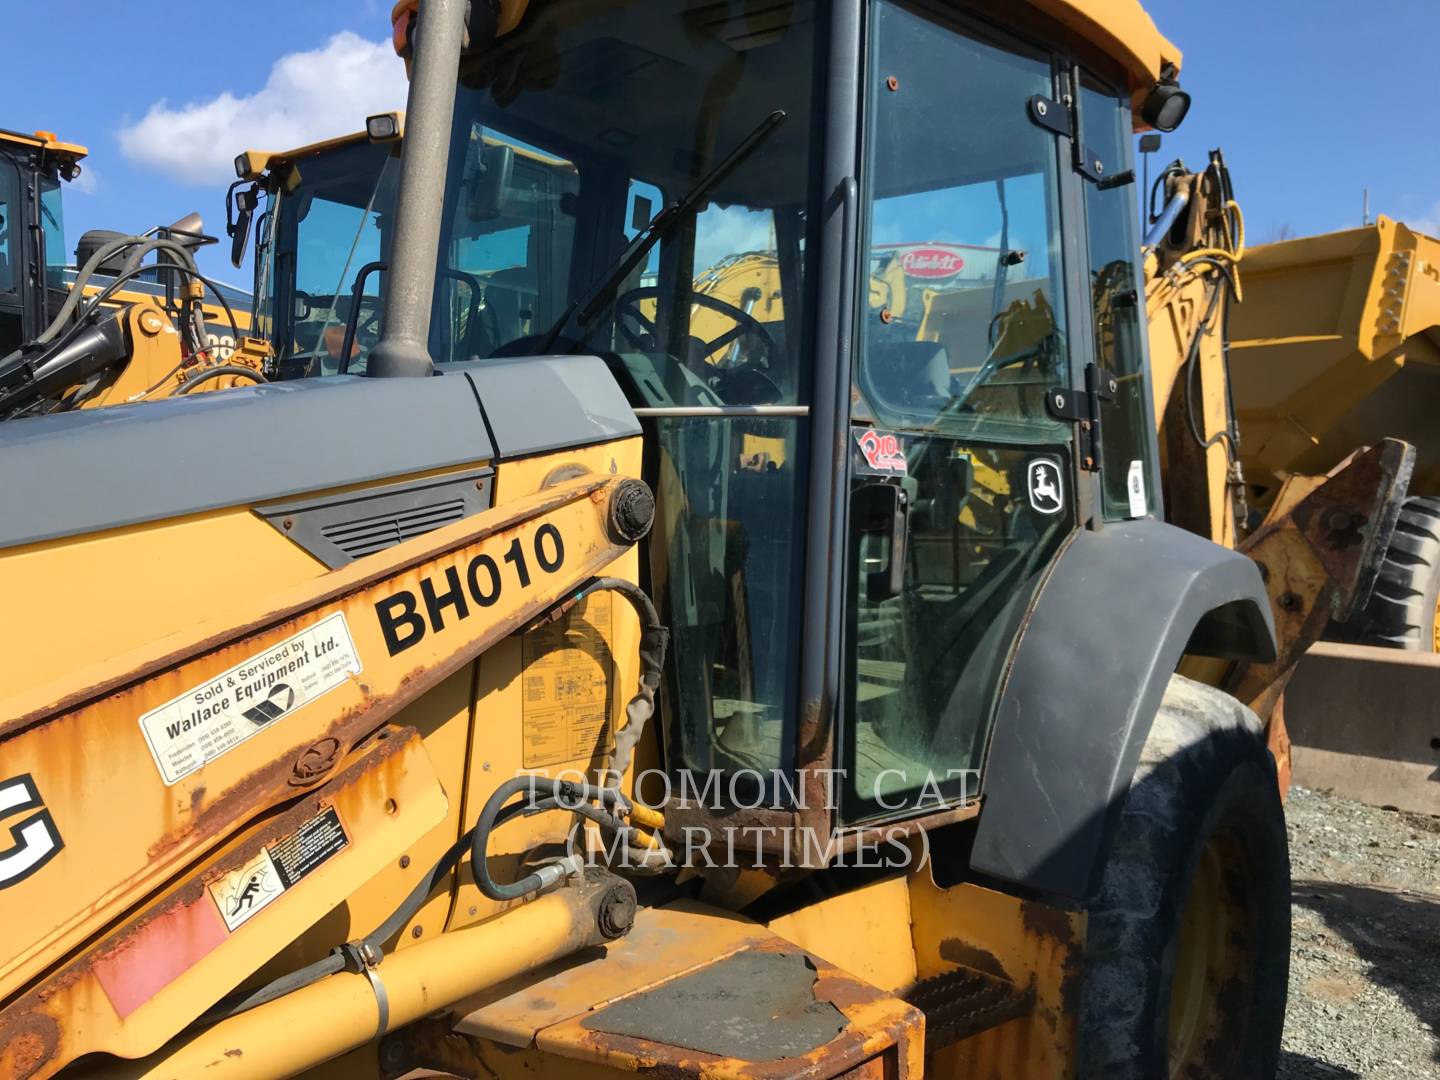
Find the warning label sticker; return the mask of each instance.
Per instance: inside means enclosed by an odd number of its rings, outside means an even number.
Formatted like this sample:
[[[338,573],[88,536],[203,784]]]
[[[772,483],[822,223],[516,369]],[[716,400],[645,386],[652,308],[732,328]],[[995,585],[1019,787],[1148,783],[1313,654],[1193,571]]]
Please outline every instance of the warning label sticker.
[[[343,613],[337,612],[286,641],[251,658],[141,717],[139,722],[149,748],[165,783],[170,786],[237,746],[281,718],[315,700],[363,670]]]
[[[522,647],[523,667],[523,767],[532,768],[579,760],[610,752],[614,747],[610,718],[613,662],[606,641],[612,626],[612,597],[607,593],[590,596],[563,619],[525,634]]]
[[[332,806],[307,822],[295,833],[261,850],[245,864],[211,883],[208,888],[228,929],[233,931],[349,844],[336,811]]]

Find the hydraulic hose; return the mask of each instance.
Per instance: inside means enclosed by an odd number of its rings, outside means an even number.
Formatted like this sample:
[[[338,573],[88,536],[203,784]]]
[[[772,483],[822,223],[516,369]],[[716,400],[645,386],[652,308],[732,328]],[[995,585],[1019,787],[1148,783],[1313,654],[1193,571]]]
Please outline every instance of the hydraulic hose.
[[[1238,459],[1239,433],[1234,427],[1235,409],[1229,367],[1228,340],[1222,341],[1222,361],[1226,386],[1228,410],[1231,418],[1230,426],[1207,439],[1194,412],[1195,381],[1198,377],[1200,344],[1203,336],[1209,332],[1223,296],[1228,311],[1229,300],[1236,295],[1237,283],[1231,267],[1225,260],[1209,255],[1197,255],[1187,260],[1189,265],[1210,265],[1221,275],[1223,282],[1212,295],[1204,315],[1198,324],[1187,354],[1185,365],[1184,413],[1191,435],[1202,450],[1222,442],[1226,444],[1227,455],[1232,462]]]
[[[639,652],[641,675],[637,691],[626,705],[626,726],[615,736],[615,750],[602,781],[607,786],[617,789],[633,758],[634,750],[655,710],[655,697],[659,687],[669,636],[650,597],[636,585],[622,578],[607,577],[597,579],[576,597],[576,602],[597,591],[613,591],[625,598],[635,610],[641,625]]]
[[[502,821],[502,810],[521,812],[532,803],[518,803],[510,807],[504,806],[512,796],[528,789],[533,797],[537,791],[545,791],[556,806],[587,818],[618,833],[629,829],[614,813],[592,805],[591,801],[624,802],[624,797],[615,789],[531,775],[515,776],[502,783],[486,802],[470,835],[471,869],[476,885],[485,896],[496,901],[515,900],[553,885],[564,876],[564,868],[557,864],[543,866],[517,881],[509,883],[496,882],[489,873],[487,850],[491,834]]]
[[[240,365],[227,364],[206,369],[180,385],[176,392],[177,396],[188,394],[201,384],[220,377],[231,376],[248,378],[257,383],[264,383],[268,381],[263,374],[253,369]]]

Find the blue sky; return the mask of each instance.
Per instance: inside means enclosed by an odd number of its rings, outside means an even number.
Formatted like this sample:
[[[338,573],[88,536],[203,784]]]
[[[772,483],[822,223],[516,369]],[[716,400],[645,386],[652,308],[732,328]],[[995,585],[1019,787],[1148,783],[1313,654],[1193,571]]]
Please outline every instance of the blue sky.
[[[224,192],[233,172],[227,162],[247,146],[281,149],[309,139],[288,137],[298,129],[315,128],[314,138],[360,128],[367,113],[403,107],[404,75],[389,45],[389,0],[259,0],[247,4],[137,0],[121,4],[44,0],[6,0],[10,24],[36,28],[35,48],[11,49],[0,126],[18,130],[48,129],[91,150],[80,182],[66,187],[66,245],[72,260],[75,244],[87,228],[106,228],[137,232],[199,209],[209,232],[223,241],[201,253],[201,269],[218,279],[250,287],[249,272],[231,268],[224,236]],[[356,38],[342,36],[322,79],[317,62],[302,57],[276,70],[283,57],[324,49],[339,34],[356,35],[374,44],[369,50],[355,46]],[[157,105],[167,110],[146,127],[145,118]]]
[[[49,130],[90,147],[86,176],[67,192],[67,246],[71,251],[85,228],[140,230],[199,209],[214,235],[223,235],[223,196],[230,158],[248,145],[277,148],[359,127],[366,113],[403,105],[403,77],[388,50],[388,0],[254,0],[249,4],[131,2],[120,4],[9,0],[11,23],[42,28],[47,47],[11,51],[1,127]],[[1196,97],[1190,119],[1155,158],[1157,167],[1177,154],[1196,167],[1212,145],[1224,146],[1253,241],[1273,239],[1283,228],[1297,235],[1359,224],[1363,188],[1370,187],[1372,208],[1440,232],[1440,125],[1433,104],[1435,74],[1426,51],[1440,36],[1440,7],[1432,0],[1215,0],[1152,0],[1148,7],[1160,28],[1186,52],[1182,82]],[[224,280],[248,285],[248,274],[232,270],[225,253],[214,247],[202,255],[202,268]]]
[[[1370,187],[1370,208],[1440,234],[1440,114],[1435,109],[1436,69],[1431,53],[1440,36],[1440,5],[1434,0],[1241,0],[1150,0],[1148,7],[1159,28],[1185,52],[1181,82],[1195,96],[1191,115],[1154,158],[1159,166],[1179,155],[1193,168],[1203,164],[1210,147],[1223,147],[1253,242],[1274,239],[1284,227],[1299,236],[1360,225],[1363,189]]]

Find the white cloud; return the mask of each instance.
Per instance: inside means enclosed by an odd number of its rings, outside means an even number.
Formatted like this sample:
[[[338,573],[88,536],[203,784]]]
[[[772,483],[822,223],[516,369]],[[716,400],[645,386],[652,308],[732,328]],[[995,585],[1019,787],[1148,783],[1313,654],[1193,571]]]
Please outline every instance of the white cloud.
[[[87,164],[81,166],[81,173],[76,179],[70,182],[66,190],[85,195],[93,195],[97,192],[99,184],[99,174]]]
[[[768,211],[755,211],[739,205],[725,207],[713,205],[697,218],[695,265],[697,272],[710,267],[728,255],[775,250],[772,214]]]
[[[160,169],[181,181],[197,184],[217,184],[233,179],[233,158],[247,148],[282,150],[360,129],[367,115],[404,108],[407,86],[403,65],[388,41],[370,42],[346,30],[335,35],[320,49],[283,55],[273,66],[263,87],[252,94],[239,96],[227,91],[212,99],[171,107],[164,98],[151,106],[143,119],[119,132],[120,147],[130,160]]]
[[[1408,219],[1402,219],[1407,226],[1414,230],[1432,237],[1440,237],[1440,201],[1436,201],[1431,207],[1428,213]]]

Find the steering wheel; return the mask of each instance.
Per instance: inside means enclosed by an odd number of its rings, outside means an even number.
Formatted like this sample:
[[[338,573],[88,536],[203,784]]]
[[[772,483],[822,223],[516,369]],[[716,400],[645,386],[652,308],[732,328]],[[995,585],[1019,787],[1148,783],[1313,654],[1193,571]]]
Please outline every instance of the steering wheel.
[[[779,358],[780,350],[775,338],[765,326],[744,310],[708,294],[692,291],[687,295],[689,304],[710,309],[734,321],[735,327],[700,346],[698,367],[693,357],[682,358],[685,363],[708,381],[727,368],[720,365],[707,363],[705,359],[746,337],[758,344],[762,356],[754,363],[768,370]],[[616,299],[616,320],[619,331],[629,344],[642,351],[653,351],[656,347],[655,337],[657,330],[655,322],[642,312],[639,306],[642,301],[659,299],[661,290],[653,285],[628,290]],[[635,332],[626,324],[627,319],[639,325],[640,333]]]

